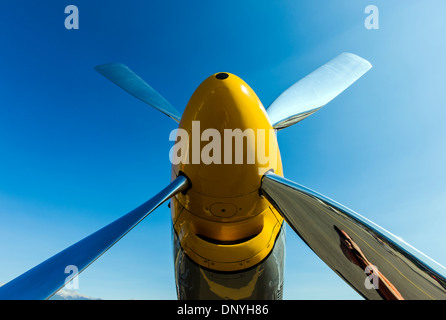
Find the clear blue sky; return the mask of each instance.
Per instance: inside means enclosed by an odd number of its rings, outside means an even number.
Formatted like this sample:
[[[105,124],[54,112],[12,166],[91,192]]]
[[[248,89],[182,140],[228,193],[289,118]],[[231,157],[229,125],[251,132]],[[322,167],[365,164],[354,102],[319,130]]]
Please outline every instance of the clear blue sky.
[[[446,125],[446,39],[444,35],[445,1],[336,0],[280,1],[84,1],[16,1],[5,2],[0,13],[0,95],[0,282],[6,282],[129,211],[153,195],[170,181],[169,134],[176,123],[123,91],[94,71],[94,65],[110,62],[126,63],[182,112],[196,86],[210,74],[225,71],[238,75],[252,87],[266,107],[288,86],[344,51],[355,53],[370,61],[374,67],[370,72],[323,109],[300,123],[279,133],[285,176],[342,203],[392,232],[442,264],[446,264],[446,243],[444,198],[446,194]],[[176,299],[175,291],[169,208],[165,204],[80,275],[79,293],[106,299]],[[359,299],[358,295],[317,258],[288,227],[284,299]],[[364,27],[365,7],[371,3],[379,7],[380,30],[368,30]],[[66,30],[64,7],[70,4],[78,5],[80,15],[80,30]]]

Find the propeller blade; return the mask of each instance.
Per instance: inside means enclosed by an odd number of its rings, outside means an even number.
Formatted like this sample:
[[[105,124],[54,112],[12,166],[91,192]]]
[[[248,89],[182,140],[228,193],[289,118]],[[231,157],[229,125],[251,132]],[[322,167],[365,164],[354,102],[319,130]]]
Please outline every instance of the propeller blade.
[[[128,67],[121,63],[110,63],[101,65],[95,67],[95,70],[114,83],[135,97],[167,115],[174,120],[179,123],[182,115],[163,97]]]
[[[362,296],[367,299],[387,300],[394,299],[446,299],[446,269],[397,237],[360,215],[330,199],[298,184],[272,173],[268,172],[262,179],[261,192],[279,212],[291,227],[312,250],[336,273]]]
[[[359,56],[349,53],[343,53],[294,84],[285,91],[266,109],[274,128],[278,130],[288,127],[302,120],[317,111],[341,93],[356,81],[372,67],[370,63]]]
[[[97,259],[146,217],[155,209],[171,197],[184,190],[188,187],[188,182],[187,178],[183,176],[179,176],[165,188],[152,198],[137,208],[94,233],[57,254],[9,282],[0,288],[0,300],[41,300],[49,298]],[[67,266],[74,266],[79,272],[73,272],[69,277],[65,272]]]

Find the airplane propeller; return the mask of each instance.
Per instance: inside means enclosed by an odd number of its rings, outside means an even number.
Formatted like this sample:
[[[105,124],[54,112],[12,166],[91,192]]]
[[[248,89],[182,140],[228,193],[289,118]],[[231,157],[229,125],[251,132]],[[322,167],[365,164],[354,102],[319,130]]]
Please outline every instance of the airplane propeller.
[[[95,70],[114,83],[132,95],[149,105],[155,108],[168,116],[177,122],[180,122],[181,117],[181,113],[178,111],[163,97],[127,66],[121,63],[110,63],[101,65],[95,67]]]
[[[76,243],[2,286],[0,289],[0,300],[41,300],[49,298],[66,284],[69,282],[103,254],[159,206],[167,200],[179,193],[187,189],[189,184],[187,178],[183,176],[179,176],[166,187],[149,200],[130,212],[106,226]],[[65,272],[66,266],[75,266],[79,271],[68,276]]]
[[[363,297],[369,299],[383,299],[387,300],[408,299],[446,299],[446,278],[441,274],[446,274],[446,269],[397,237],[374,223],[342,205],[316,192],[271,172],[267,172],[262,179],[261,192],[278,211],[301,239],[339,276],[343,279]]]
[[[389,232],[353,211],[318,193],[271,172],[267,172],[263,177],[259,188],[261,194],[270,202],[305,243],[336,273],[362,296],[369,299],[446,299],[446,269]],[[9,282],[0,288],[0,299],[47,299],[97,259],[154,210],[167,200],[191,187],[188,178],[180,175],[155,196],[137,208],[96,232],[71,246]],[[298,122],[320,109],[352,84],[371,68],[371,63],[357,56],[349,53],[343,53],[290,87],[266,109],[274,129],[280,130]],[[118,63],[112,63],[96,67],[97,71],[132,95],[162,112],[179,123],[182,115],[157,92],[125,65]],[[67,265],[75,265],[80,271],[68,277],[64,270]]]
[[[372,66],[368,61],[356,55],[349,53],[343,53],[338,56],[303,78],[291,86],[280,95],[273,102],[266,110],[270,118],[271,123],[276,130],[280,130],[292,125],[304,119],[320,109],[350,86],[370,69]]]

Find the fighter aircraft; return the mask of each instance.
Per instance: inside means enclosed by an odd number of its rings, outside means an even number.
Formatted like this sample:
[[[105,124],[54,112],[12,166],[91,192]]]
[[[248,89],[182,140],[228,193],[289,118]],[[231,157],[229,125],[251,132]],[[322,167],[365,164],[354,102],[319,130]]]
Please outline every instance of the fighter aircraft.
[[[362,216],[329,198],[284,177],[277,137],[278,132],[305,119],[331,101],[367,72],[372,66],[367,60],[350,53],[343,53],[286,89],[266,110],[252,89],[241,78],[229,73],[221,72],[208,77],[194,92],[182,114],[128,67],[120,63],[112,63],[96,66],[97,71],[126,91],[179,123],[172,140],[176,141],[170,155],[172,163],[171,182],[155,196],[132,211],[12,280],[0,288],[0,299],[48,299],[97,259],[160,205],[169,200],[171,209],[176,287],[178,299],[282,299],[283,295],[286,224],[338,275],[365,299],[399,300],[406,299],[446,299],[446,269],[397,237]],[[76,266],[77,272],[68,277],[65,272],[66,266]]]

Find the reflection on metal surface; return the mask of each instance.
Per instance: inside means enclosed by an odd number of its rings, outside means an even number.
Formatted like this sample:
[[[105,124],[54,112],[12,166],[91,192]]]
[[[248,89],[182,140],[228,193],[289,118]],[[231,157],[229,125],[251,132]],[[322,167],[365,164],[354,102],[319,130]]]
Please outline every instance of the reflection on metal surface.
[[[356,81],[372,67],[370,63],[364,59],[356,55],[349,53],[343,53],[338,56],[294,84],[285,91],[266,109],[274,128],[278,130],[285,128],[298,122],[311,115],[336,97]]]
[[[210,291],[217,295],[221,298],[231,297],[231,299],[236,300],[246,299],[253,296],[254,291],[257,281],[264,271],[260,264],[255,268],[254,268],[252,277],[246,285],[238,287],[232,288],[211,279],[207,276],[203,269],[200,269],[201,275],[205,281]]]
[[[324,196],[284,178],[272,173],[268,173],[263,177],[261,189],[266,198],[274,205],[293,229],[318,256],[344,280],[366,299],[446,299],[446,269],[387,231],[349,209]]]
[[[356,265],[367,274],[367,278],[365,281],[365,287],[368,289],[375,289],[380,296],[385,300],[405,300],[391,282],[380,272],[378,268],[369,261],[360,248],[346,232],[334,226],[335,229],[339,236],[341,249],[346,258]],[[371,281],[371,286],[366,282]]]
[[[264,260],[251,268],[234,272],[221,272],[205,268],[192,261],[181,247],[179,240],[174,230],[173,232],[174,240],[174,251],[175,275],[178,299],[185,300],[206,299],[217,300],[221,299],[240,300],[246,299],[250,300],[254,299],[281,300],[283,292],[284,270],[285,240],[285,232],[283,225],[271,252]]]

